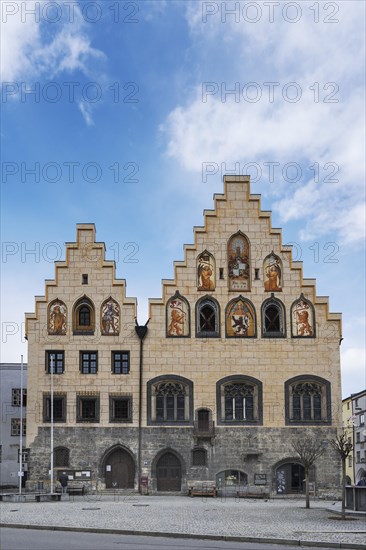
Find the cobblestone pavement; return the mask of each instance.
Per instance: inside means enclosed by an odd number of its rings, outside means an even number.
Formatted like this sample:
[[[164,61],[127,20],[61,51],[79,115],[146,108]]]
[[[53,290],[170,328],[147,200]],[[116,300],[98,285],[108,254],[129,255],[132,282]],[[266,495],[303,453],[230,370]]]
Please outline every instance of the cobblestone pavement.
[[[306,510],[304,500],[271,500],[265,501],[241,499],[192,498],[175,496],[160,496],[100,497],[66,497],[65,501],[57,502],[0,503],[1,524],[16,524],[99,529],[134,530],[142,532],[179,533],[197,535],[236,536],[323,542],[365,544],[366,540],[366,518],[358,518],[353,521],[346,521],[329,519],[332,514],[326,509],[339,510],[339,503],[312,501],[310,510]]]

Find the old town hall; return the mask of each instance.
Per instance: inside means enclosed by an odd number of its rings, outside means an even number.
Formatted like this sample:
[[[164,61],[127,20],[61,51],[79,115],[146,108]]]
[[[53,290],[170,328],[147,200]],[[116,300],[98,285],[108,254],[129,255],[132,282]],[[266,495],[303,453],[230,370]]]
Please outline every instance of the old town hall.
[[[139,326],[136,321],[137,300],[126,296],[126,281],[115,278],[115,263],[105,259],[105,245],[97,241],[94,224],[77,224],[76,242],[66,244],[66,259],[55,266],[55,279],[46,281],[44,296],[36,297],[35,312],[26,314],[26,330],[28,342],[28,386],[27,443],[29,447],[29,485],[49,478],[50,458],[51,382],[53,390],[54,476],[66,470],[70,480],[85,481],[101,488],[141,489],[141,482],[149,492],[186,492],[191,482],[210,479],[219,487],[264,485],[274,493],[301,492],[304,475],[291,444],[299,438],[311,437],[324,442],[324,452],[311,473],[319,495],[340,484],[340,468],[338,458],[326,441],[334,437],[341,424],[340,350],[341,314],[329,312],[328,298],[316,295],[315,279],[303,279],[301,262],[292,261],[292,247],[282,245],[281,230],[272,228],[270,212],[260,210],[260,196],[250,194],[248,176],[225,176],[224,193],[214,196],[214,209],[204,211],[204,226],[194,228],[194,244],[184,245],[184,260],[174,263],[174,280],[162,280],[162,298],[149,300],[149,322]]]

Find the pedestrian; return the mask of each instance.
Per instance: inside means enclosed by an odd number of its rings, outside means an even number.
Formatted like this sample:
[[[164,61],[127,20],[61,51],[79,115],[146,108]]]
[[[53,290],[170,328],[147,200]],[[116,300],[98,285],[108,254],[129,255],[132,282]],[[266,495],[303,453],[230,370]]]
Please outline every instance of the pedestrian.
[[[60,475],[59,479],[62,489],[62,493],[65,494],[67,493],[68,477],[66,474],[66,472],[64,472]]]
[[[366,478],[364,477],[362,478],[358,481],[357,486],[366,486]]]

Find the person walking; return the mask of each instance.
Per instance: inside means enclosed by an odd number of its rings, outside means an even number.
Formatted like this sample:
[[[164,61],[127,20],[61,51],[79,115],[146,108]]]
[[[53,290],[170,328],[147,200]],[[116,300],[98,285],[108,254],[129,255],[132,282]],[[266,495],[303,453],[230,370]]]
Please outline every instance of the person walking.
[[[64,472],[60,475],[59,480],[61,484],[62,489],[62,493],[65,494],[67,493],[68,477],[66,474],[66,472]]]

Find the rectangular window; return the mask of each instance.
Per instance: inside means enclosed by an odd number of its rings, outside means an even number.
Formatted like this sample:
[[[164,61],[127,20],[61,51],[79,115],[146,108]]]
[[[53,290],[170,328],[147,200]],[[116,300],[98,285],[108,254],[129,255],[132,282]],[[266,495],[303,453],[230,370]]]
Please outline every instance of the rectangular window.
[[[118,397],[110,396],[110,422],[128,422],[132,421],[132,401],[131,397]]]
[[[359,463],[360,461],[360,451],[357,451],[356,456],[356,462]]]
[[[12,391],[12,406],[15,407],[20,407],[22,401],[23,407],[27,407],[27,390],[23,388],[23,399],[21,399],[21,389],[19,388],[13,388]]]
[[[86,274],[82,274],[82,283],[83,285],[87,285],[88,283],[88,275]]]
[[[11,421],[11,436],[20,436],[20,418],[12,418]],[[22,428],[23,434],[24,437],[26,434],[26,419],[23,419],[23,425],[22,423],[23,430]]]
[[[233,400],[231,396],[226,395],[225,398],[225,420],[233,420]]]
[[[77,396],[77,422],[99,422],[99,397],[87,397]]]
[[[314,395],[313,398],[314,419],[315,420],[319,420],[319,422],[322,418],[321,411],[321,396],[319,395]]]
[[[305,393],[303,396],[303,420],[311,420],[311,397],[309,394]]]
[[[241,397],[236,397],[235,399],[234,397],[235,409],[235,420],[241,420],[245,419],[245,398]]]
[[[129,374],[130,370],[130,351],[112,351],[112,374]]]
[[[254,403],[253,396],[247,396],[246,399],[246,419],[251,421],[254,420]]]
[[[351,409],[350,408],[350,402],[347,402],[347,410]]]
[[[94,351],[80,351],[80,370],[82,374],[96,374],[98,370],[98,352]]]
[[[356,432],[356,443],[360,443],[360,432]]]
[[[0,445],[0,464],[2,461],[2,445]]]
[[[293,420],[297,420],[300,421],[301,419],[301,396],[297,394],[294,394],[293,397]]]
[[[66,395],[54,395],[53,402],[53,422],[66,422]],[[51,395],[44,395],[43,414],[44,422],[51,422]]]
[[[29,453],[29,449],[23,449],[22,454],[22,463],[28,463]],[[20,453],[20,449],[18,449],[18,462],[19,464]]]
[[[185,419],[185,397],[183,396],[178,395],[177,398],[177,419],[178,421],[182,420],[183,422]]]
[[[65,355],[64,351],[52,350],[46,350],[46,372],[51,375],[51,370],[53,370],[53,374],[63,374],[65,367]]]
[[[156,396],[156,417],[157,421],[164,421],[164,396]]]
[[[363,426],[365,422],[364,417],[364,413],[361,413],[359,419],[360,417],[360,424],[358,425]]]
[[[348,459],[348,466],[351,467],[352,467],[352,456],[349,456]]]
[[[166,418],[169,422],[170,421],[174,420],[174,395],[167,395],[166,398],[166,403],[167,413]]]

